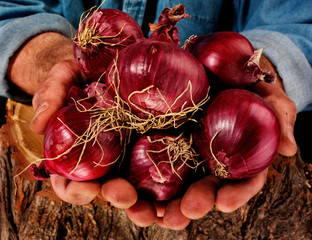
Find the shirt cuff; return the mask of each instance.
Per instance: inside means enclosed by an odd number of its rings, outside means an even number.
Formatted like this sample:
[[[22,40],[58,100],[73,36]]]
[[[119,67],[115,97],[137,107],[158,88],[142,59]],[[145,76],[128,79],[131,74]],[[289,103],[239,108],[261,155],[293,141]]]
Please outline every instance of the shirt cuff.
[[[275,31],[261,30],[248,30],[250,31],[241,32],[252,44],[255,49],[263,48],[263,54],[268,57],[276,69],[283,82],[286,93],[291,100],[296,104],[297,112],[312,110],[312,83],[311,79],[312,73],[312,69],[310,64],[304,54],[287,36]]]
[[[71,37],[72,31],[70,23],[66,19],[59,15],[47,13],[40,13],[21,18],[16,19],[7,23],[0,28],[0,50],[1,54],[0,63],[0,96],[13,99],[13,100],[23,102],[31,102],[32,95],[31,97],[20,90],[10,82],[7,78],[6,73],[10,57],[12,57],[17,50],[28,40],[33,37],[41,33],[48,32],[57,32],[69,37]]]

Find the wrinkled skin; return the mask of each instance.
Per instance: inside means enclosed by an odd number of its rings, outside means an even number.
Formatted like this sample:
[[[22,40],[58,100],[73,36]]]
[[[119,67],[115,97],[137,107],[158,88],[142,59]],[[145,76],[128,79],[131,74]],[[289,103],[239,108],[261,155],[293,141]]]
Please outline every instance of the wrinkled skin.
[[[125,209],[128,216],[134,223],[141,227],[148,226],[155,222],[162,227],[178,230],[183,229],[189,224],[191,220],[201,218],[215,206],[217,210],[224,212],[231,212],[247,203],[263,186],[266,180],[267,170],[252,178],[233,183],[211,176],[207,176],[192,184],[181,198],[173,200],[166,204],[149,202],[138,198],[137,192],[129,182],[121,178],[108,179],[100,183],[99,181],[79,182],[70,181],[61,176],[51,174],[51,181],[54,191],[62,200],[74,204],[86,204],[90,202],[98,195],[118,208]],[[26,93],[33,95],[33,105],[36,113],[30,128],[37,134],[43,134],[49,120],[55,112],[63,106],[69,88],[78,81],[85,81],[72,55],[72,44],[71,40],[57,33],[44,33],[35,37],[25,44],[11,60],[7,73],[10,80]],[[296,107],[284,92],[282,83],[279,78],[277,83],[272,85],[261,83],[252,89],[258,93],[275,109],[282,128],[282,138],[279,153],[285,156],[291,156],[296,153],[297,147],[293,135],[293,130],[296,117]],[[266,58],[262,58],[261,63],[263,67],[274,71],[273,67]]]

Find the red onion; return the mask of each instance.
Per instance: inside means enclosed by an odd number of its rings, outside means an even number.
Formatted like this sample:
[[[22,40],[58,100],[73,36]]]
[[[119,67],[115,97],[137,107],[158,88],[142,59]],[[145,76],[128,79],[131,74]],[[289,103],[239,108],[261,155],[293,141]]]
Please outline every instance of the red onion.
[[[98,82],[90,82],[92,83],[86,85],[83,89],[77,86],[72,86],[69,91],[68,93],[67,100],[68,104],[83,105],[85,101],[89,103],[93,106],[89,106],[94,109],[101,107],[104,108],[108,108],[112,107],[116,105],[116,103],[114,99],[109,93],[105,87],[105,84]]]
[[[163,201],[171,199],[184,191],[190,182],[190,177],[193,172],[193,167],[196,166],[196,153],[191,147],[191,142],[181,136],[167,135],[159,133],[155,133],[148,135],[141,135],[132,147],[130,152],[129,161],[127,166],[128,176],[129,180],[143,197],[158,201]]]
[[[278,119],[275,113],[272,109],[261,97],[256,94],[246,90],[236,89],[231,89],[222,91],[212,98],[206,110],[205,110],[198,128],[194,134],[194,142],[202,158],[214,174],[219,177],[231,179],[248,178],[257,174],[266,169],[276,156],[279,147],[281,131]]]
[[[44,159],[38,167],[33,164],[30,169],[35,178],[39,180],[49,177],[50,174],[56,173],[72,180],[79,181],[85,181],[99,178],[106,174],[111,168],[113,164],[117,160],[123,149],[123,143],[120,134],[123,132],[110,129],[110,125],[105,125],[101,118],[95,115],[92,110],[92,105],[86,101],[80,104],[72,104],[61,109],[54,115],[48,124],[44,139]]]
[[[192,107],[201,101],[207,96],[209,85],[206,73],[202,65],[193,55],[182,49],[178,46],[179,39],[177,33],[177,28],[173,26],[178,20],[187,16],[184,12],[184,5],[179,5],[171,9],[165,8],[159,19],[159,27],[152,25],[155,30],[149,39],[129,45],[119,53],[118,57],[116,62],[112,62],[110,68],[110,73],[106,75],[105,79],[107,86],[115,85],[119,95],[123,100],[128,102],[134,114],[144,119],[151,118],[155,116],[180,112],[187,108]],[[170,21],[171,17],[174,20]]]
[[[185,49],[195,55],[212,75],[216,77],[220,82],[229,87],[240,88],[244,88],[252,84],[254,84],[260,81],[271,82],[275,82],[275,75],[272,73],[262,71],[259,65],[259,61],[262,53],[262,49],[255,51],[251,43],[241,34],[233,32],[216,32],[216,33],[195,37],[187,42]]]
[[[86,17],[82,19],[78,29],[74,38],[73,48],[74,52],[74,56],[82,71],[86,76],[88,78],[94,81],[97,81],[107,69],[107,67],[116,56],[116,52],[137,41],[144,39],[142,31],[138,23],[128,14],[116,9],[97,9],[92,12],[90,11]]]

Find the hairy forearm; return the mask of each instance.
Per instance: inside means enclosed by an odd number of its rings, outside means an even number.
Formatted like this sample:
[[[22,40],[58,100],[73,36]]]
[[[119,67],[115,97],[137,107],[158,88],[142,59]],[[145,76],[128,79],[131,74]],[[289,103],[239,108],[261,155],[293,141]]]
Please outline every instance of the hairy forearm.
[[[47,33],[43,33],[32,38],[21,47],[10,60],[7,72],[8,79],[19,88],[26,93],[33,95],[43,82],[53,66],[57,63],[64,60],[73,60],[72,40],[58,33],[52,32]]]

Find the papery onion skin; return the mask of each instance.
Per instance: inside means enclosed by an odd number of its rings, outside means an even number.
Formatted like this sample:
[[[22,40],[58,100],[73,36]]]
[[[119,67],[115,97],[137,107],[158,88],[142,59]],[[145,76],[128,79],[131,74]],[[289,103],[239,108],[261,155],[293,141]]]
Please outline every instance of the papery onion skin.
[[[90,108],[92,107],[93,109],[101,107],[104,108],[108,108],[113,106],[116,105],[114,98],[107,90],[104,83],[96,82],[90,82],[92,83],[88,84],[83,88],[76,86],[72,86],[68,92],[67,101],[68,104],[74,104],[79,106],[85,104],[83,103],[87,103],[91,104]]]
[[[119,132],[111,130],[106,132],[102,131],[97,134],[96,139],[92,140],[85,145],[85,150],[83,144],[75,147],[72,147],[74,143],[78,136],[82,136],[88,127],[91,120],[90,119],[91,115],[90,112],[81,112],[73,103],[71,105],[64,107],[53,116],[48,124],[44,139],[44,156],[45,158],[38,167],[33,164],[30,169],[35,178],[39,180],[49,177],[50,174],[58,174],[75,181],[86,181],[96,179],[105,175],[112,168],[113,164],[118,158],[122,149]],[[86,108],[91,108],[91,105],[84,103]],[[62,154],[71,148],[73,148],[63,156]],[[82,156],[80,162],[78,163],[80,155]],[[101,164],[101,166],[95,164],[97,163]]]
[[[125,47],[133,43],[144,39],[143,33],[139,25],[131,16],[126,13],[116,9],[98,9],[92,12],[88,16],[79,27],[73,41],[73,48],[74,56],[82,71],[87,78],[95,81],[99,80],[102,75],[106,70],[111,61],[116,57],[116,53]],[[93,36],[93,39],[90,38],[83,41],[80,40],[86,28],[86,24],[88,24],[88,28],[92,28],[96,23],[97,25],[93,33],[89,33],[89,36]],[[101,40],[104,43],[100,43]]]
[[[115,68],[114,63],[108,68],[113,69],[111,73],[106,75],[105,79],[107,87],[113,83],[119,86],[119,94],[124,100],[129,102],[133,112],[138,116],[142,118],[147,118],[148,114],[144,113],[141,109],[150,113],[156,116],[172,112],[181,112],[182,106],[187,107],[193,106],[193,102],[198,103],[208,94],[209,84],[206,73],[202,65],[194,56],[180,48],[177,44],[151,40],[146,39],[145,41],[134,43],[121,51],[116,64],[119,76],[113,73]],[[136,90],[143,92],[133,94]]]
[[[194,134],[194,142],[202,158],[214,174],[222,178],[234,179],[249,178],[261,172],[267,168],[277,155],[281,136],[281,131],[278,119],[274,111],[261,97],[254,93],[246,90],[236,89],[230,89],[222,91],[212,98],[206,110],[205,110],[199,125]],[[220,166],[215,160],[213,154],[220,163],[226,165],[222,174]],[[212,152],[210,149],[210,143],[212,147]]]
[[[178,33],[178,29],[175,25],[182,19],[191,17],[186,13],[185,12],[185,6],[181,4],[177,4],[179,5],[176,5],[172,8],[164,8],[158,19],[158,22],[149,24],[151,32],[152,32],[150,36],[149,37],[150,40],[156,40],[180,44],[180,39]]]
[[[158,19],[158,23],[150,24],[150,28],[152,33],[148,39],[130,45],[121,51],[116,62],[112,62],[108,69],[110,73],[105,75],[105,80],[107,87],[113,84],[118,87],[118,93],[123,100],[127,101],[135,114],[143,119],[165,114],[181,112],[183,108],[192,107],[205,98],[208,94],[209,85],[207,76],[204,68],[200,62],[190,53],[179,47],[180,40],[178,34],[178,28],[174,26],[179,20],[189,17],[185,12],[185,8],[181,3],[171,8],[165,8],[162,12]]]
[[[249,40],[239,33],[228,31],[221,32],[217,32],[200,36],[197,36],[192,39],[191,38],[184,48],[198,58],[212,76],[216,77],[225,87],[236,88],[246,88],[261,81],[269,82],[270,83],[275,81],[276,75],[269,72],[265,72],[261,70],[259,61],[262,53],[262,50],[255,51]]]
[[[174,164],[174,168],[177,174],[172,171],[167,151],[163,151],[160,153],[153,153],[150,151],[159,151],[165,148],[167,146],[160,142],[151,142],[148,138],[149,135],[153,141],[168,137],[175,138],[176,136],[164,134],[156,133],[155,134],[145,135],[141,135],[131,148],[127,166],[127,178],[135,187],[141,196],[146,199],[158,201],[164,201],[172,199],[182,193],[188,187],[191,180],[191,177],[195,170],[183,163],[181,159],[178,159]],[[156,164],[163,178],[161,178],[154,164]]]

